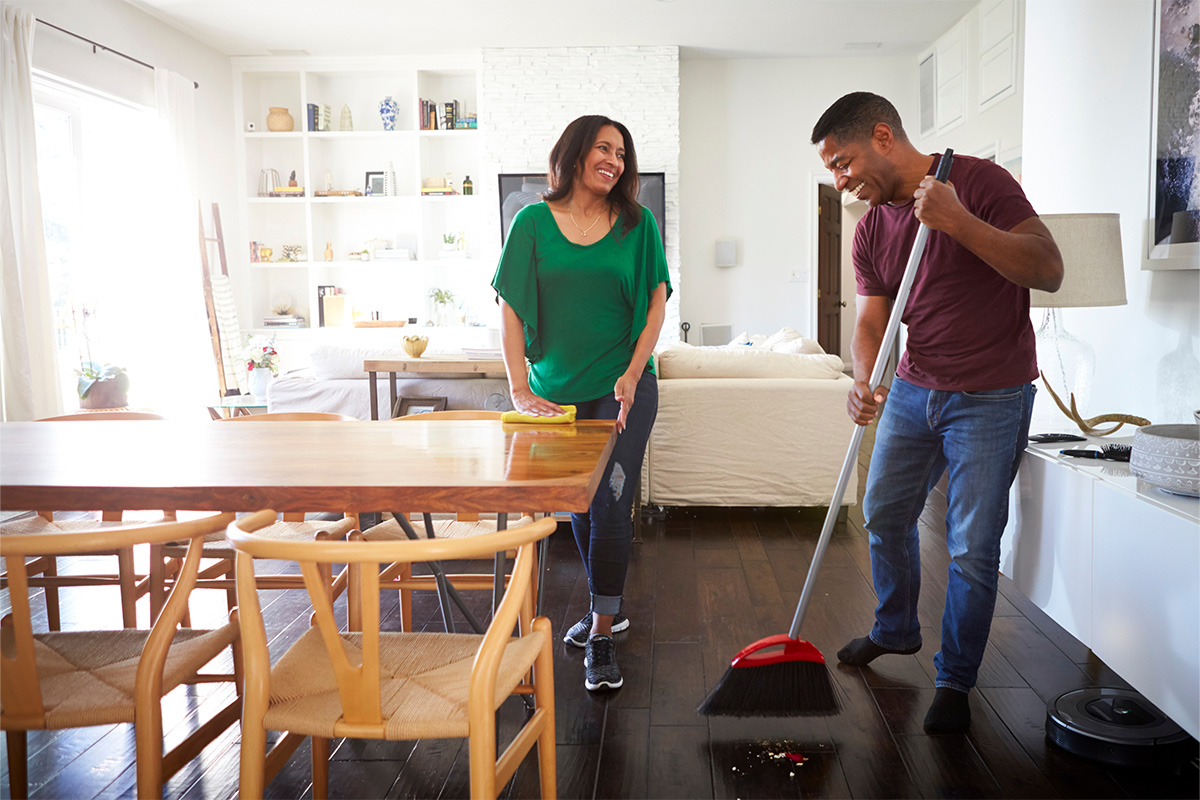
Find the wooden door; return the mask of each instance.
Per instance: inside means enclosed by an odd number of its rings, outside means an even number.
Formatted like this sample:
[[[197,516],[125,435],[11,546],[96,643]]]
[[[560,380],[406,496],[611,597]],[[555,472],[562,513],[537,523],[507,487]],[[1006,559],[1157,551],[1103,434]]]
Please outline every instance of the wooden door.
[[[818,342],[827,353],[841,354],[841,309],[847,305],[841,298],[841,228],[842,208],[840,192],[828,184],[818,184],[818,278],[817,285],[818,297],[817,322]]]

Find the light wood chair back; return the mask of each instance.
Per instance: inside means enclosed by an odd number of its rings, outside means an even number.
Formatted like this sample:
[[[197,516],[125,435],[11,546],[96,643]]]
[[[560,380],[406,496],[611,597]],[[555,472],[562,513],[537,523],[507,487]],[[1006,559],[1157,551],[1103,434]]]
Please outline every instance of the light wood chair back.
[[[249,422],[326,421],[359,422],[358,418],[348,415],[326,412],[269,412],[261,414],[255,414],[225,418],[217,421],[224,422]]]
[[[552,650],[549,620],[533,616],[532,576],[535,544],[555,530],[551,519],[470,539],[367,542],[356,533],[347,541],[300,544],[261,537],[257,532],[274,521],[275,511],[264,510],[230,524],[226,536],[237,550],[237,582],[247,673],[243,727],[240,796],[246,798],[262,797],[265,786],[307,733],[312,736],[314,797],[326,797],[328,781],[328,739],[339,736],[399,740],[422,738],[469,738],[471,797],[495,798],[536,743],[543,796],[554,797],[556,787]],[[518,551],[511,581],[485,635],[380,632],[380,565],[483,557],[509,549]],[[252,566],[256,557],[298,562],[314,609],[314,626],[272,666]],[[352,573],[348,601],[362,606],[361,633],[340,633],[332,602],[323,589],[318,564],[347,563]],[[533,695],[535,711],[497,760],[495,712],[509,694]],[[271,729],[289,731],[267,755],[265,718],[271,713]],[[339,701],[332,706],[324,700],[333,692]],[[435,668],[437,677],[422,677]]]
[[[163,416],[155,413],[131,411],[114,410],[112,411],[80,412],[45,418],[37,420],[47,422],[70,421],[124,420],[165,420]]]
[[[222,530],[234,519],[234,514],[213,514],[199,519],[142,526],[124,526],[80,533],[18,534],[5,537],[4,554],[9,563],[11,613],[1,623],[4,648],[0,660],[0,725],[6,733],[12,797],[27,796],[26,731],[133,722],[135,727],[138,797],[162,796],[162,783],[239,718],[240,697],[164,756],[161,698],[179,684],[218,679],[240,683],[237,618],[216,631],[178,630],[199,569],[203,537]],[[24,559],[126,549],[140,544],[187,540],[191,545],[167,604],[152,629],[34,634],[29,597],[30,582]],[[234,648],[235,673],[221,676],[200,676],[198,670],[232,644]]]

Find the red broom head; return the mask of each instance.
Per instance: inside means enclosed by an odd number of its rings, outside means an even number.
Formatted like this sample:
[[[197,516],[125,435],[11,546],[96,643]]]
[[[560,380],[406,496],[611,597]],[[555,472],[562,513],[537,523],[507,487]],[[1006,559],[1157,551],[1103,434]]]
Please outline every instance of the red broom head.
[[[825,659],[818,649],[809,642],[792,638],[784,634],[780,634],[761,639],[751,644],[739,652],[731,662],[731,668],[744,668],[791,662],[808,662],[824,664]],[[761,652],[768,648],[780,646],[784,649],[767,653]]]

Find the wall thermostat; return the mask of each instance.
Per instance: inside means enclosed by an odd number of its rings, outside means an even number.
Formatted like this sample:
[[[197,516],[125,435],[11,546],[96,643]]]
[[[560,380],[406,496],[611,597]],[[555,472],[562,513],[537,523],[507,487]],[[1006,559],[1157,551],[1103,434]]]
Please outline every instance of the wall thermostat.
[[[256,122],[247,122],[246,125],[246,132],[256,132]]]

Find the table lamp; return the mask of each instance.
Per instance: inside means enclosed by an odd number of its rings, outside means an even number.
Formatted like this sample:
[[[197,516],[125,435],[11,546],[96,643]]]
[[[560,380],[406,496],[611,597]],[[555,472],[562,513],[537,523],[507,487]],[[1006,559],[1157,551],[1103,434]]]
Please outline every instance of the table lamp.
[[[1095,370],[1095,352],[1091,345],[1068,332],[1062,324],[1060,308],[1115,306],[1127,304],[1119,221],[1117,213],[1045,214],[1040,217],[1056,241],[1064,262],[1064,280],[1058,292],[1051,293],[1030,289],[1031,306],[1046,309],[1040,329],[1036,332],[1037,364],[1048,382],[1066,403],[1072,393],[1081,412],[1086,408]]]

